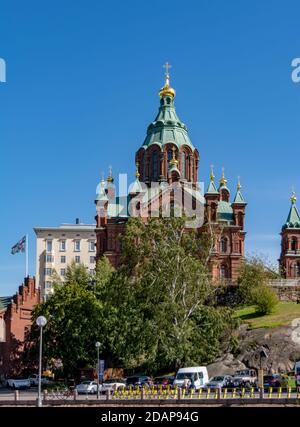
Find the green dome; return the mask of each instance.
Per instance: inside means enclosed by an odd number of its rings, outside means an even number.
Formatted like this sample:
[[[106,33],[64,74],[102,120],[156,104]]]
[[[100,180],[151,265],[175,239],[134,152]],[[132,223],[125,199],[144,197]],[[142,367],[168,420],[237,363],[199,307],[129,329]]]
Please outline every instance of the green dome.
[[[195,149],[187,133],[187,128],[184,123],[181,122],[176,113],[174,105],[174,100],[170,95],[165,97],[161,98],[159,111],[157,116],[153,122],[148,126],[147,133],[143,146],[146,149],[153,144],[158,144],[162,148],[166,144],[175,144],[179,148],[183,145],[189,146],[194,151]]]

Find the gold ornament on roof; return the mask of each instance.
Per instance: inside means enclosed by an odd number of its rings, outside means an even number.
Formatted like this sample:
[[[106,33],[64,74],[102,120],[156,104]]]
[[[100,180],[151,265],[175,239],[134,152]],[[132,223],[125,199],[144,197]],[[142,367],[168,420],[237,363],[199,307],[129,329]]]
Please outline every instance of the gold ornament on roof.
[[[113,183],[114,180],[112,174],[112,168],[113,167],[109,166],[109,174],[107,178],[107,182],[109,183]]]
[[[293,190],[291,197],[291,201],[293,205],[296,203],[297,199],[295,192]]]
[[[241,188],[242,187],[240,181],[240,177],[238,176],[237,190],[239,191]]]
[[[214,181],[215,178],[213,169],[214,167],[215,166],[211,165],[210,180],[213,181]]]
[[[225,178],[224,167],[222,167],[222,176],[219,182],[220,182],[221,185],[226,185],[227,183],[227,179]]]
[[[140,176],[139,169],[139,162],[136,162],[136,171],[135,175],[138,180]]]
[[[165,83],[164,87],[161,88],[159,94],[161,98],[164,97],[168,96],[175,97],[176,93],[174,89],[171,86],[170,88],[170,83],[169,68],[171,68],[171,66],[167,61],[164,67],[166,69],[165,78]]]
[[[178,164],[178,160],[176,159],[175,152],[175,147],[172,148],[173,153],[172,158],[169,162],[170,166],[175,166],[176,168]]]
[[[104,174],[102,171],[101,187],[102,193],[104,193],[105,185]]]

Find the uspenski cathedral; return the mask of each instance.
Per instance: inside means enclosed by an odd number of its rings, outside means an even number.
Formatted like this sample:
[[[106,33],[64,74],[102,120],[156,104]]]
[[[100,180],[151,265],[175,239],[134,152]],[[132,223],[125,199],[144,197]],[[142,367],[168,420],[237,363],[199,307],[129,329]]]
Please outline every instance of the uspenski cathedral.
[[[182,122],[176,113],[174,99],[176,94],[174,89],[170,86],[169,67],[166,63],[165,83],[159,92],[160,102],[158,113],[154,120],[148,126],[146,136],[141,146],[135,153],[136,173],[136,179],[130,186],[127,196],[117,196],[111,168],[106,181],[102,178],[96,198],[96,211],[97,259],[105,255],[115,267],[119,264],[122,249],[117,236],[123,232],[127,220],[132,216],[139,216],[144,222],[150,217],[175,215],[194,219],[186,223],[187,229],[192,226],[200,233],[209,228],[213,234],[213,245],[209,263],[213,279],[226,279],[233,282],[237,280],[241,262],[244,257],[244,245],[245,237],[244,220],[246,204],[241,191],[241,186],[239,181],[232,201],[231,193],[223,169],[221,179],[217,183],[212,169],[207,190],[202,190],[198,180],[200,160],[199,152],[190,139],[186,125]]]

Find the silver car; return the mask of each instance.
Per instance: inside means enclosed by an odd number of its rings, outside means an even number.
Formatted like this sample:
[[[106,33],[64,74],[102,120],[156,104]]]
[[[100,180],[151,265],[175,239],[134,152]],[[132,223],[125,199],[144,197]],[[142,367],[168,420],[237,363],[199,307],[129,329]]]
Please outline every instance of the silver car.
[[[96,394],[97,392],[97,382],[93,381],[83,381],[83,382],[77,385],[76,388],[78,394]],[[101,390],[101,385],[99,385],[99,390]]]
[[[232,385],[233,378],[229,375],[225,375],[221,376],[216,376],[212,377],[209,381],[205,386],[206,388],[210,388],[214,389],[218,388],[220,389],[228,387]]]

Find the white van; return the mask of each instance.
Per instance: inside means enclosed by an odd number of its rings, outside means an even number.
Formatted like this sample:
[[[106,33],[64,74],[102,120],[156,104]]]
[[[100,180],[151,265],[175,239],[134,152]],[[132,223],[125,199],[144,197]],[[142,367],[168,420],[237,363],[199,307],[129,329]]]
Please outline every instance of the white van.
[[[295,375],[296,385],[299,386],[300,386],[300,361],[297,361],[295,364]]]
[[[197,390],[205,386],[208,381],[209,381],[207,369],[206,367],[188,367],[184,368],[180,368],[177,373],[174,381],[174,385],[181,387],[185,385],[192,386],[194,386],[196,390]]]

